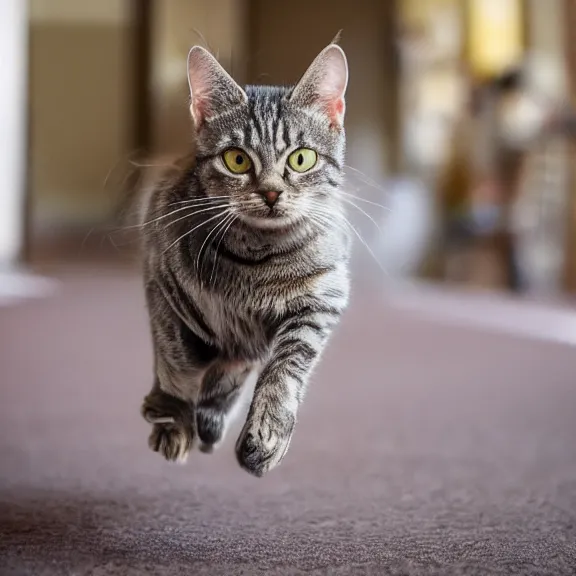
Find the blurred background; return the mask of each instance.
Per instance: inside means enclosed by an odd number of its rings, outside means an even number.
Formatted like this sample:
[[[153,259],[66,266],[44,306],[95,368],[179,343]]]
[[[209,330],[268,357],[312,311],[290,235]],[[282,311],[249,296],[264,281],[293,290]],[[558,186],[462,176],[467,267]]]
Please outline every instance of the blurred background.
[[[553,298],[570,296],[576,289],[576,186],[572,160],[576,118],[571,107],[576,77],[576,53],[567,33],[576,21],[575,3],[567,0],[295,0],[288,3],[251,0],[4,0],[1,6],[5,48],[2,67],[5,104],[2,111],[4,142],[0,220],[0,261],[19,268],[117,258],[117,251],[106,238],[118,201],[188,151],[190,134],[187,104],[186,57],[191,44],[206,44],[240,83],[294,83],[320,49],[342,29],[341,44],[348,54],[351,71],[347,112],[348,149],[347,186],[358,198],[357,209],[350,207],[350,219],[367,246],[357,241],[357,270],[376,280],[419,279],[441,285],[535,294]]]

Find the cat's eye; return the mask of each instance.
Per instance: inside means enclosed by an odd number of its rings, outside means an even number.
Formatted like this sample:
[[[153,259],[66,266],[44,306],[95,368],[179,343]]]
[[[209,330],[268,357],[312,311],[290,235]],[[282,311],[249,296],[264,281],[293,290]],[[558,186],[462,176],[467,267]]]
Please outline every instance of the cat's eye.
[[[291,153],[287,160],[289,165],[295,172],[303,173],[313,168],[317,162],[317,154],[314,150],[306,148],[300,148]]]
[[[245,174],[250,170],[252,163],[248,155],[244,151],[234,148],[224,152],[223,156],[223,160],[228,170],[235,174]]]

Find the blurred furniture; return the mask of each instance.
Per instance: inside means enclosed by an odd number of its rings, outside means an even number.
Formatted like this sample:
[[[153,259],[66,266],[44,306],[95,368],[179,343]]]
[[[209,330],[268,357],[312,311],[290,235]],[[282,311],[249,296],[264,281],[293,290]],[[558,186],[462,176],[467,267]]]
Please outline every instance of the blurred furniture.
[[[424,177],[438,189],[438,211],[441,221],[439,243],[423,272],[438,279],[517,291],[521,289],[552,294],[561,290],[563,272],[576,243],[575,218],[566,223],[563,214],[572,214],[568,177],[569,147],[564,134],[544,129],[547,138],[538,138],[545,123],[565,96],[558,27],[563,13],[574,23],[574,2],[561,6],[558,0],[548,5],[520,0],[473,0],[457,4],[440,0],[417,3],[406,0],[403,18],[411,22],[402,44],[406,108],[404,125],[406,168],[413,174]],[[436,42],[434,32],[449,6],[461,15],[460,32],[461,39],[460,70],[453,64],[454,75],[460,75],[464,94],[457,105],[447,85],[435,84],[439,96],[428,86],[447,61],[447,42]],[[437,103],[443,99],[459,114],[449,119]],[[505,72],[515,66],[523,72],[520,83]],[[576,285],[576,262],[571,262],[572,280]],[[535,54],[526,50],[537,47]],[[466,102],[466,91],[472,97]]]
[[[466,55],[467,63],[473,76],[477,79],[489,79],[499,75],[508,68],[517,64],[523,56],[526,44],[524,9],[524,0],[468,0],[463,3],[466,19]]]
[[[404,170],[424,180],[429,186],[433,182],[438,168],[446,160],[450,146],[450,134],[462,108],[465,85],[461,72],[461,58],[463,47],[463,16],[461,3],[457,0],[401,0],[398,4],[399,35],[398,44],[401,69],[401,76],[399,84],[400,98],[401,135],[400,142]]]

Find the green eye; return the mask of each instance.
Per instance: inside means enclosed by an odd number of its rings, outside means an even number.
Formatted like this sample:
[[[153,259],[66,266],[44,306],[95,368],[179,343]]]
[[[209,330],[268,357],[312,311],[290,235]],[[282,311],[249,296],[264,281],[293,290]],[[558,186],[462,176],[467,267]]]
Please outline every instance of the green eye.
[[[306,148],[299,148],[288,156],[288,163],[293,170],[300,173],[306,172],[315,166],[317,162],[317,154],[314,150]]]
[[[252,165],[251,160],[245,152],[239,149],[233,148],[235,149],[230,149],[224,152],[223,156],[223,160],[227,168],[234,174],[243,174],[249,171]]]

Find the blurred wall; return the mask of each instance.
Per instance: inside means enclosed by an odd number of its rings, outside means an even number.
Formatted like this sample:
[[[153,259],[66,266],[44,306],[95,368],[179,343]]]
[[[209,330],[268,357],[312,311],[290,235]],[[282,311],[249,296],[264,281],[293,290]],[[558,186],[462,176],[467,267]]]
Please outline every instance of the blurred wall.
[[[130,47],[129,40],[130,25],[129,12],[130,3],[125,0],[100,0],[93,2],[74,0],[30,0],[31,65],[30,74],[31,139],[33,224],[37,227],[52,229],[68,225],[87,225],[105,218],[113,200],[113,192],[103,189],[108,173],[129,153],[131,121],[129,101],[132,72],[129,68]]]
[[[217,56],[224,67],[234,75],[235,79],[242,83],[246,81],[246,32],[248,21],[247,0],[161,0],[154,3],[154,12],[152,18],[152,80],[153,96],[152,130],[153,153],[157,156],[170,158],[189,151],[190,135],[190,123],[188,107],[187,60],[188,51],[193,45],[200,44],[210,49]]]
[[[564,33],[565,29],[563,25],[564,16],[565,0],[547,0],[543,2],[540,0],[527,0],[528,10],[528,27],[531,46],[535,49],[562,58],[564,54],[565,46],[565,37]]]

